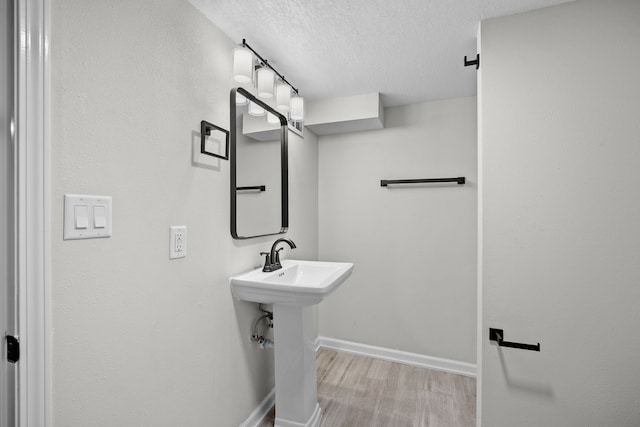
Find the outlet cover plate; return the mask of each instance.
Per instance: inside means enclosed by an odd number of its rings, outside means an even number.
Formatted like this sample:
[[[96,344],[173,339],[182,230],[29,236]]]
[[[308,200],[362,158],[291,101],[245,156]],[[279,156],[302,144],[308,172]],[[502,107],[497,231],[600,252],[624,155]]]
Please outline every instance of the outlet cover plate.
[[[169,258],[172,259],[182,258],[186,257],[187,245],[187,226],[170,226],[170,251]]]

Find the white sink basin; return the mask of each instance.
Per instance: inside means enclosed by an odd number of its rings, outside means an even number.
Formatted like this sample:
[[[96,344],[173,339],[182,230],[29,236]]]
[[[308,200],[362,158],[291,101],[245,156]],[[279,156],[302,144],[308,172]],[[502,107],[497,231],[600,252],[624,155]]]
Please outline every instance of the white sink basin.
[[[291,260],[284,260],[282,264],[283,268],[272,272],[263,272],[259,269],[230,277],[230,283],[232,292],[237,298],[246,301],[270,304],[304,305],[313,305],[318,303],[328,296],[350,276],[353,268],[353,263]]]
[[[283,260],[281,269],[271,272],[262,272],[262,268],[230,277],[231,292],[241,300],[260,303],[273,304],[275,352],[275,399],[276,413],[275,426],[319,427],[321,422],[321,411],[317,398],[315,339],[313,331],[313,311],[311,306],[318,303],[328,296],[350,276],[353,268],[353,263]]]

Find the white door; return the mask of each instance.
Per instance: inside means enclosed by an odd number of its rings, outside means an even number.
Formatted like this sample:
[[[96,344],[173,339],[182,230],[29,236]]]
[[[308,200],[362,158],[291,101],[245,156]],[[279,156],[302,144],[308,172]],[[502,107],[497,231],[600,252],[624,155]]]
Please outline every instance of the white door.
[[[481,56],[479,85],[481,206],[480,211],[481,246],[480,255],[482,298],[480,373],[481,422],[483,427],[640,427],[640,146],[640,1],[632,0],[591,1],[587,0],[482,22],[480,38]],[[540,345],[540,352],[499,346],[489,340],[489,328],[504,329],[503,340]]]
[[[15,156],[11,127],[14,107],[14,13],[12,1],[1,1],[0,6],[0,193],[0,332],[2,340],[0,362],[0,427],[10,427],[16,424],[16,409],[15,405],[16,389],[16,365],[7,360],[7,342],[6,335],[15,336],[15,236],[15,210],[14,206],[15,180],[14,160]]]

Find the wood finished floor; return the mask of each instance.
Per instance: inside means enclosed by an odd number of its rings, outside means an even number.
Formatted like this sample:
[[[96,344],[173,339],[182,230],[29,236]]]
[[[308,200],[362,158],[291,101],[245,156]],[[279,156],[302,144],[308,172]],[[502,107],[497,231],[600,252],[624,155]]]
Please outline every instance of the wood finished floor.
[[[318,399],[323,413],[321,427],[475,427],[476,409],[476,382],[475,378],[415,367],[320,348],[317,354]],[[274,426],[275,412],[273,408],[262,422],[259,427],[270,427]]]

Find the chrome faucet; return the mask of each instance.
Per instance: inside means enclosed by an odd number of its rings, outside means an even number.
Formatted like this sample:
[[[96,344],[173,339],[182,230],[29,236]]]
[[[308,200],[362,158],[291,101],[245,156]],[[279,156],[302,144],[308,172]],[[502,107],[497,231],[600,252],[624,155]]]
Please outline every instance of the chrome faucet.
[[[279,243],[283,242],[288,244],[292,249],[296,248],[295,244],[292,240],[284,238],[278,238],[273,244],[271,248],[270,252],[261,252],[260,255],[266,255],[265,264],[262,270],[264,272],[269,272],[277,270],[282,268],[280,260],[279,252],[285,248],[278,249],[277,247]]]

